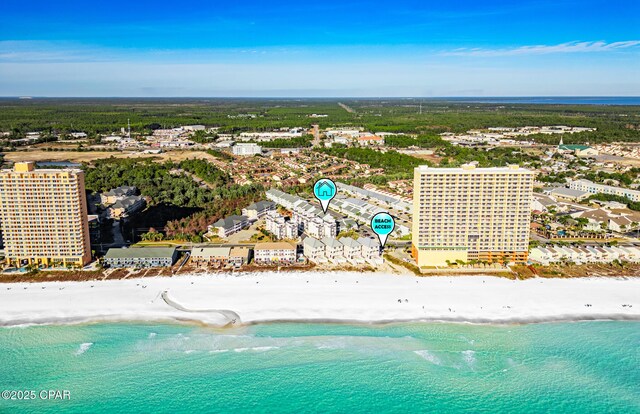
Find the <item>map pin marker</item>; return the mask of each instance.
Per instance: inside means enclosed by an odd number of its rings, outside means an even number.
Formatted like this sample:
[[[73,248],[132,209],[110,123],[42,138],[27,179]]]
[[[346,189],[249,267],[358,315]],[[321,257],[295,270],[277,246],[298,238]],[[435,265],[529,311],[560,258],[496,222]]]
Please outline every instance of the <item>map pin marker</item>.
[[[314,185],[313,189],[315,198],[318,199],[321,204],[324,213],[326,214],[330,201],[334,198],[337,192],[337,185],[330,179],[324,178],[318,180]]]
[[[372,217],[371,222],[371,227],[373,231],[378,237],[380,242],[381,248],[384,248],[389,234],[392,233],[395,227],[395,222],[392,216],[385,212],[379,212]]]

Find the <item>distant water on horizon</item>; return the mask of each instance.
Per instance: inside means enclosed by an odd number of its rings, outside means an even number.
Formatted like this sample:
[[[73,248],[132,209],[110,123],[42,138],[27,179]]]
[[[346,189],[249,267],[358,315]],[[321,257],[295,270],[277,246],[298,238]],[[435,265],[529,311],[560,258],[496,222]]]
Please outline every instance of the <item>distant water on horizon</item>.
[[[70,390],[71,401],[0,401],[0,412],[41,413],[215,412],[220,413],[334,412],[351,413],[421,412],[598,413],[640,413],[640,322],[593,322],[516,325],[481,325],[422,323],[379,325],[295,324],[267,324],[224,330],[195,326],[163,324],[101,324],[0,328],[0,390]]]
[[[636,105],[640,105],[640,97],[599,97],[594,97],[466,97],[444,98],[438,98],[439,100],[463,103],[481,103],[504,104],[538,104],[561,105],[628,105],[632,106]]]

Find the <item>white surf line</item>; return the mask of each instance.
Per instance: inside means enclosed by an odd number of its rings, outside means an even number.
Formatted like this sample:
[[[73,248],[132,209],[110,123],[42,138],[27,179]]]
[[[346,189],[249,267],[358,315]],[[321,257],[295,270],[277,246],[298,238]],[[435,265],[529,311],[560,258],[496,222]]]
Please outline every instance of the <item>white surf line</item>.
[[[170,298],[167,289],[160,294],[162,298],[166,304],[172,307],[177,310],[184,312],[193,313],[217,313],[225,317],[228,322],[225,326],[240,324],[241,322],[240,316],[236,312],[229,310],[214,309],[208,310],[195,310],[189,309],[185,307],[181,304]]]

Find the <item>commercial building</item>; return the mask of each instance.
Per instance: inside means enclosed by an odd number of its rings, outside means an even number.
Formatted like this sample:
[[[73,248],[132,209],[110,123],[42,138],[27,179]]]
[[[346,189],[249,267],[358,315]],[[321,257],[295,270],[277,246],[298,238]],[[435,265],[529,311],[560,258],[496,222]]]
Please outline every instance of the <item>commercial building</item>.
[[[588,192],[570,188],[562,187],[557,187],[559,188],[554,188],[547,191],[548,195],[552,196],[559,200],[562,200],[572,202],[579,202],[584,200],[590,196]]]
[[[238,143],[232,147],[233,154],[240,156],[248,156],[257,155],[262,153],[262,149],[259,145],[252,143]]]
[[[0,170],[0,219],[5,247],[5,259],[7,264],[15,266],[30,264],[61,267],[86,265],[91,259],[90,239],[84,178],[84,172],[78,169],[35,169],[34,162],[17,162],[13,169]]]
[[[414,169],[414,202],[412,244],[412,254],[419,266],[443,266],[459,260],[466,262],[473,260],[492,262],[526,262],[528,251],[532,193],[534,172],[514,165],[500,168],[478,168],[467,163],[460,168],[433,168],[421,166]]]
[[[120,268],[137,268],[160,267],[170,267],[176,261],[178,253],[175,247],[168,248],[152,247],[144,248],[113,248],[109,249],[104,257],[104,264],[109,267]]]
[[[286,264],[291,264],[295,262],[297,257],[296,246],[286,242],[267,242],[265,243],[256,243],[254,250],[254,260],[256,264],[269,264],[273,265]]]
[[[581,157],[594,157],[599,155],[599,151],[596,149],[586,145],[578,145],[564,144],[560,144],[557,149],[557,152],[562,153],[560,154],[567,153],[572,153],[576,155],[574,156]]]
[[[625,188],[599,184],[593,182],[585,179],[573,181],[568,185],[570,189],[581,191],[593,194],[605,194],[628,198],[632,201],[636,202],[640,201],[640,191]]]
[[[375,135],[371,135],[367,134],[369,135],[364,135],[360,136],[357,138],[358,144],[362,146],[373,145],[383,145],[384,143],[384,138],[380,136]]]

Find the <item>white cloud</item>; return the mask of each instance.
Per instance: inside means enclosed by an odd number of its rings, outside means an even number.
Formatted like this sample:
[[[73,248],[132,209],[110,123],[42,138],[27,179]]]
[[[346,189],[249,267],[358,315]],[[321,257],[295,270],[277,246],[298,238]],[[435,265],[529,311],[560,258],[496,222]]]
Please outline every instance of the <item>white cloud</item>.
[[[603,41],[580,42],[576,41],[553,45],[532,45],[509,48],[487,49],[489,48],[460,48],[441,53],[441,55],[448,56],[467,56],[490,57],[507,56],[530,55],[556,54],[561,53],[582,53],[603,52],[634,48],[640,45],[640,40],[632,40],[628,41],[624,41],[608,43]]]

